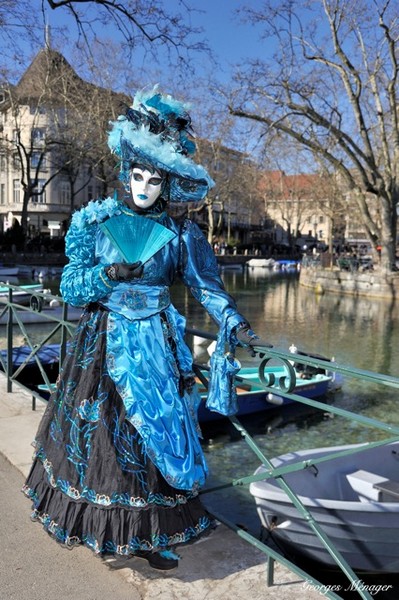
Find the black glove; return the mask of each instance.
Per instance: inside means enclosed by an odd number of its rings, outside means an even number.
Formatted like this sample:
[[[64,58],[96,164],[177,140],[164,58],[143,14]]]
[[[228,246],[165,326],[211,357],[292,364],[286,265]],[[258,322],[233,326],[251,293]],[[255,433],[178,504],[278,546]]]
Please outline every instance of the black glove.
[[[235,334],[237,340],[240,346],[244,347],[249,353],[253,358],[256,354],[253,348],[255,346],[265,346],[271,348],[273,346],[255,334],[249,326],[244,326],[238,330]]]
[[[105,272],[108,278],[113,281],[127,281],[131,280],[135,278],[141,278],[144,268],[141,261],[138,261],[134,263],[114,263],[109,266],[105,268]]]
[[[196,382],[195,375],[193,374],[191,375],[183,376],[183,386],[185,391],[189,394],[191,394],[194,388]]]

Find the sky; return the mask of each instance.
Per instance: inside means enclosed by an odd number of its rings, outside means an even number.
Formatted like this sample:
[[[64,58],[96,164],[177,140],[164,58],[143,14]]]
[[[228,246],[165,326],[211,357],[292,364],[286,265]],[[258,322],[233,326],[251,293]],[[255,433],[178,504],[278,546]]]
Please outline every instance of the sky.
[[[211,47],[221,64],[224,70],[229,71],[231,66],[245,58],[258,56],[264,52],[264,43],[259,40],[259,32],[252,25],[240,23],[240,17],[234,14],[235,10],[243,6],[257,7],[263,3],[256,0],[223,0],[201,0],[191,4],[200,5],[204,13],[195,16],[203,27],[205,36],[209,41]]]
[[[213,75],[224,81],[228,81],[234,64],[247,57],[255,57],[265,52],[264,43],[259,42],[259,33],[252,25],[240,23],[239,17],[234,15],[234,11],[244,5],[256,8],[262,4],[262,0],[212,0],[185,0],[188,5],[200,11],[192,14],[192,23],[194,27],[202,27],[204,31],[203,36],[207,41],[219,65],[213,71]],[[65,11],[59,9],[47,12],[50,26],[55,27],[68,22]],[[202,74],[209,68],[209,60],[197,54],[195,58],[196,66]],[[178,10],[178,2],[174,0],[165,0],[165,5],[172,10]],[[40,0],[33,0],[33,4],[40,4]]]
[[[192,115],[197,125],[197,132],[212,136],[208,121],[201,118],[206,114],[203,103],[218,104],[221,97],[211,91],[209,85],[195,85],[202,77],[205,81],[209,76],[227,86],[233,74],[234,66],[247,58],[255,58],[265,53],[265,44],[259,40],[259,31],[250,24],[243,24],[235,13],[237,9],[244,6],[256,8],[263,4],[263,0],[184,0],[185,4],[196,10],[191,16],[192,27],[203,29],[201,36],[197,36],[196,41],[202,40],[208,43],[216,61],[215,66],[204,53],[197,52],[192,54],[197,76],[193,79],[187,81],[187,90],[181,88],[181,82],[171,68],[162,64],[162,54],[158,65],[152,65],[153,71],[146,69],[145,57],[136,51],[132,63],[120,59],[121,71],[128,71],[131,78],[130,82],[122,77],[118,80],[116,74],[111,82],[101,78],[105,72],[105,67],[94,83],[133,95],[138,87],[152,86],[158,82],[163,91],[188,99],[192,102]],[[44,47],[45,35],[42,9],[44,5],[46,18],[50,28],[50,37],[53,47],[61,52],[80,76],[93,81],[90,74],[84,70],[83,64],[79,65],[79,56],[73,53],[72,44],[59,43],[60,29],[64,30],[65,39],[69,38],[73,43],[79,39],[75,21],[63,7],[55,10],[49,9],[46,0],[29,0],[35,19],[31,21],[39,40],[39,45],[32,49],[24,42],[27,57],[21,58],[18,74],[12,62],[16,83],[40,47]],[[178,0],[163,0],[165,9],[172,13],[181,11]],[[109,38],[115,37],[115,31],[105,26],[100,35]],[[137,66],[144,67],[144,72],[137,73]],[[18,40],[23,39],[20,29],[15,31],[19,35]],[[226,108],[221,103],[219,107],[225,115]],[[97,10],[93,1],[91,10]],[[237,125],[236,131],[245,126]],[[236,143],[230,140],[231,145]]]

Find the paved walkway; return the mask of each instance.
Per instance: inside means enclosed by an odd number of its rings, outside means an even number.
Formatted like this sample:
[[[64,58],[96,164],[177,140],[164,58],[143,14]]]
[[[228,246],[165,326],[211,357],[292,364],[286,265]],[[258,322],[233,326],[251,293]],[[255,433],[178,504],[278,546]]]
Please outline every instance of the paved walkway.
[[[49,600],[72,592],[71,586],[66,587],[73,571],[73,577],[82,578],[82,586],[77,582],[78,597],[82,600],[98,600],[108,594],[95,595],[95,582],[106,591],[113,585],[118,592],[112,595],[117,600],[125,598],[131,600],[182,600],[229,600],[233,598],[253,600],[310,600],[323,598],[323,594],[302,581],[298,576],[279,564],[275,565],[274,586],[266,587],[266,555],[225,527],[221,525],[210,538],[192,546],[179,547],[180,560],[178,569],[166,574],[150,568],[145,561],[137,559],[96,559],[89,550],[79,548],[67,553],[64,549],[55,547],[53,541],[43,532],[38,524],[31,523],[29,503],[18,490],[29,470],[33,451],[31,444],[43,413],[45,405],[38,401],[37,411],[31,411],[31,396],[14,385],[14,392],[6,393],[6,378],[0,373],[0,453],[21,473],[15,473],[17,482],[7,494],[7,502],[12,504],[9,511],[2,510],[2,520],[9,514],[8,520],[20,519],[18,523],[7,523],[11,534],[6,534],[2,522],[0,567],[3,592],[7,590],[6,597],[12,600]],[[38,554],[42,554],[48,546],[48,555],[56,557],[49,565],[44,561],[36,565],[31,543],[35,545]],[[28,539],[36,539],[30,543],[19,543],[14,539],[25,526]],[[34,587],[22,565],[30,564],[32,571],[37,573]],[[84,580],[88,570],[93,586],[89,589]],[[21,502],[21,517],[12,516]],[[22,513],[24,501],[26,506],[26,514]],[[86,569],[80,568],[83,560]]]

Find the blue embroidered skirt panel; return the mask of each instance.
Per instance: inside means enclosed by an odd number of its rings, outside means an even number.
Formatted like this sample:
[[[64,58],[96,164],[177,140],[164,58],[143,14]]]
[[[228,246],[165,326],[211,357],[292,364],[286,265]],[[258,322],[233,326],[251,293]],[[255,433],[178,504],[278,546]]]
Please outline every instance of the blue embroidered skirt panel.
[[[143,438],[128,417],[126,407],[109,374],[106,342],[109,314],[106,310],[87,308],[81,320],[58,382],[58,387],[47,407],[35,440],[36,457],[24,487],[24,493],[33,500],[33,518],[41,521],[46,530],[60,542],[68,546],[84,544],[96,552],[129,555],[145,550],[153,551],[194,540],[213,525],[195,490],[180,490],[171,486],[150,458]]]

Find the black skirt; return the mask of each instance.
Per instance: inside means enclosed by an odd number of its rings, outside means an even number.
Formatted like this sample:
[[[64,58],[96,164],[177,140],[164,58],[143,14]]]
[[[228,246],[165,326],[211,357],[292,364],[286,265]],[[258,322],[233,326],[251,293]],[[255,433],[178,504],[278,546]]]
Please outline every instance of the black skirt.
[[[78,325],[54,393],[47,407],[34,442],[35,450],[34,462],[22,491],[33,501],[33,518],[41,521],[45,529],[60,542],[68,546],[83,544],[100,554],[132,555],[142,551],[155,551],[195,540],[213,527],[213,522],[196,493],[177,490],[169,485],[146,454],[140,437],[134,426],[125,419],[124,404],[107,372],[106,351],[107,311],[97,310],[86,310]]]

